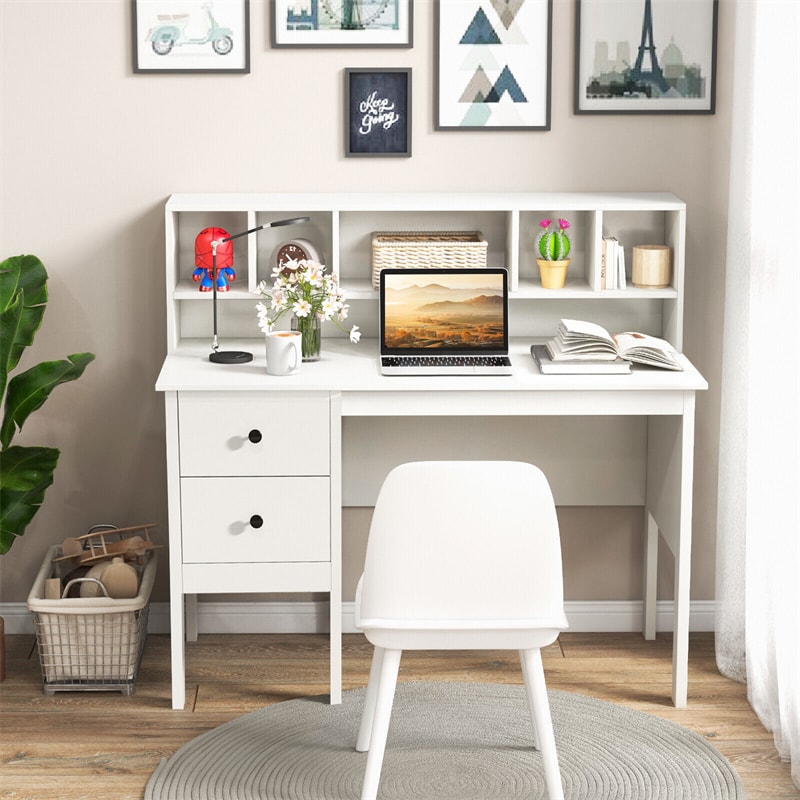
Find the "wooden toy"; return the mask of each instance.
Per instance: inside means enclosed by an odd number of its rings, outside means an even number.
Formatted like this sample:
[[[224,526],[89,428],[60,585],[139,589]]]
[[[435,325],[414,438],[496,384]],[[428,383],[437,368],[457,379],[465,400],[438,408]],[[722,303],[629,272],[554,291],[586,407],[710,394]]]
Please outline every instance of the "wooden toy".
[[[157,524],[148,524],[119,528],[112,526],[97,526],[82,536],[66,538],[62,544],[62,555],[52,562],[70,560],[76,565],[86,565],[120,556],[127,562],[143,564],[146,552],[163,547],[151,541],[150,530]]]

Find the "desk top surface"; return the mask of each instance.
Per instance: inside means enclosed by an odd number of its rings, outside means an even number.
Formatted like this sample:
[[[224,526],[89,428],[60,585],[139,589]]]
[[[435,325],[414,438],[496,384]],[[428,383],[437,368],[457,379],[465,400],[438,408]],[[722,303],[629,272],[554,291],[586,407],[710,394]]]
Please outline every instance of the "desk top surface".
[[[166,357],[156,383],[156,391],[320,391],[351,393],[376,393],[380,395],[400,393],[422,393],[617,392],[632,393],[641,392],[678,393],[700,391],[708,388],[707,382],[684,356],[679,356],[685,371],[679,372],[635,366],[631,374],[593,375],[541,375],[530,354],[531,339],[512,340],[510,352],[514,374],[503,376],[384,376],[379,372],[377,339],[365,339],[355,345],[343,338],[325,338],[320,361],[304,364],[295,375],[275,377],[267,374],[264,340],[221,341],[221,350],[242,349],[254,353],[253,361],[242,365],[222,365],[209,362],[210,340],[197,340],[182,344],[178,351]]]

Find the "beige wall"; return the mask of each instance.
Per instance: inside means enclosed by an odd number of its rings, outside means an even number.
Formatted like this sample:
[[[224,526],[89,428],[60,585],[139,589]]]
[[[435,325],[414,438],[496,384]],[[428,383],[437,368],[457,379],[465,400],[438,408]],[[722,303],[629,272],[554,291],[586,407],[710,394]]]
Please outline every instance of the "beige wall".
[[[548,132],[434,132],[432,118],[433,2],[416,0],[414,48],[410,50],[271,50],[267,2],[251,0],[251,71],[249,75],[134,75],[131,67],[130,2],[121,0],[0,0],[0,199],[0,257],[29,251],[41,257],[50,272],[50,306],[28,362],[85,350],[98,354],[81,381],[60,388],[27,424],[19,442],[56,445],[63,451],[55,482],[28,532],[0,562],[0,602],[23,602],[47,546],[98,522],[156,522],[167,541],[163,404],[153,387],[165,350],[163,204],[170,193],[181,191],[422,191],[670,190],[688,203],[685,350],[712,386],[698,401],[692,597],[713,598],[720,356],[726,229],[734,1],[721,0],[716,115],[693,116],[575,116],[572,111],[574,1],[554,0],[552,129]],[[561,509],[568,599],[628,599],[640,596],[639,575],[641,516],[639,509]],[[413,67],[413,157],[409,159],[344,159],[342,137],[343,68],[405,66]],[[351,597],[370,513],[352,509],[345,517],[345,597]],[[661,574],[661,597],[671,595],[669,565]],[[162,569],[156,599],[166,598],[166,569]]]

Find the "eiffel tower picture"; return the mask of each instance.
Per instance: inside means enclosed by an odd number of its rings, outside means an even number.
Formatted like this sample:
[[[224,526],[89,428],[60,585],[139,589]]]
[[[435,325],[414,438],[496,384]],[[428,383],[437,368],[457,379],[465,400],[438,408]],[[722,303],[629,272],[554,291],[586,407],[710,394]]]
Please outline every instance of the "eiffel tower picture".
[[[653,84],[663,93],[669,92],[670,87],[664,76],[657,57],[653,34],[653,26],[651,0],[645,0],[644,16],[642,26],[642,34],[637,56],[634,66],[630,69],[630,79],[635,83],[643,82]],[[646,55],[649,59],[649,69],[645,71],[643,67]]]
[[[647,113],[714,113],[717,10],[718,0],[583,0],[578,9],[578,57],[575,102],[576,113],[607,113],[624,112]]]

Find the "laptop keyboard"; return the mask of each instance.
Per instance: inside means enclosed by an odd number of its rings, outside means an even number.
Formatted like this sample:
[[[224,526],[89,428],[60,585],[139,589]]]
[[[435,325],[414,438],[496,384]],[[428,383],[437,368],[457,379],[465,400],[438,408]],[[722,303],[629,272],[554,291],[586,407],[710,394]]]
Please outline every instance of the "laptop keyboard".
[[[382,356],[382,365],[386,367],[463,367],[467,366],[478,367],[508,367],[512,365],[508,356],[416,356],[398,357]]]

